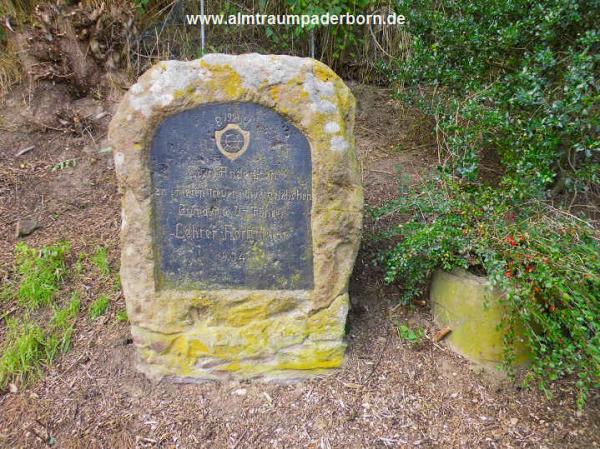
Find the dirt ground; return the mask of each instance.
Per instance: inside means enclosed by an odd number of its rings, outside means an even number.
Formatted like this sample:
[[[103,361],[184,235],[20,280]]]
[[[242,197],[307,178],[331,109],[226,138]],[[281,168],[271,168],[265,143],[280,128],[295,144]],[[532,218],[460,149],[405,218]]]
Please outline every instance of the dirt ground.
[[[547,400],[539,391],[482,370],[427,338],[417,345],[398,339],[396,328],[398,321],[424,328],[428,338],[436,331],[427,307],[395,307],[398,286],[383,286],[378,272],[371,265],[373,247],[366,241],[358,258],[351,284],[353,308],[349,317],[348,354],[345,367],[329,377],[288,385],[240,382],[217,382],[181,385],[150,382],[134,369],[134,351],[127,326],[114,318],[125,302],[115,289],[109,314],[94,322],[81,312],[72,350],[48,369],[44,378],[19,392],[0,391],[0,446],[4,448],[323,448],[594,448],[600,446],[600,400],[595,393],[582,413],[577,411],[567,383],[557,385],[555,399]],[[63,238],[72,241],[72,254],[91,253],[97,245],[108,245],[113,269],[118,270],[119,203],[110,151],[106,149],[106,128],[120,93],[102,95],[72,102],[66,89],[47,83],[33,87],[19,86],[0,102],[0,279],[8,279],[13,268],[16,223],[23,219],[34,219],[39,228],[23,240],[33,246],[48,244]],[[435,168],[438,161],[433,125],[424,117],[391,98],[390,91],[372,86],[352,85],[359,102],[356,130],[367,203],[376,204],[396,194],[398,169],[406,182],[412,182]],[[90,271],[87,275],[68,277],[66,289],[83,291],[84,310],[100,291],[112,288]],[[1,304],[3,314],[16,313],[15,304]],[[20,156],[15,155],[31,146],[35,147]],[[0,339],[4,332],[4,323],[0,323]]]

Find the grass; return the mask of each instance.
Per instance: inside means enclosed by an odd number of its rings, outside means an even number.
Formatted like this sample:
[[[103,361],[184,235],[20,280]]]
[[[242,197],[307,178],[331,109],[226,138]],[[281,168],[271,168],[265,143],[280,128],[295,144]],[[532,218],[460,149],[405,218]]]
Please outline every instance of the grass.
[[[70,348],[75,321],[80,307],[79,297],[74,295],[67,307],[56,309],[47,329],[43,328],[28,316],[7,320],[7,334],[4,342],[1,347],[2,351],[0,358],[0,389],[4,389],[10,382],[17,382],[21,384],[27,384],[41,375],[44,367],[52,362],[58,354],[68,351]]]
[[[13,48],[6,48],[7,46],[2,43],[2,32],[0,29],[0,95],[5,94],[12,85],[21,80],[21,70],[19,60]]]
[[[73,292],[65,304],[61,306],[58,299],[60,294],[64,298],[63,282],[67,269],[71,268],[78,276],[84,274],[90,267],[85,264],[86,259],[99,270],[102,276],[110,278],[112,274],[106,247],[98,246],[92,256],[81,253],[68,268],[65,257],[72,251],[69,242],[62,241],[53,245],[45,246],[38,249],[21,242],[15,246],[15,278],[0,287],[0,303],[15,300],[21,310],[18,316],[10,318],[0,315],[0,319],[6,320],[6,332],[0,346],[0,390],[4,389],[11,383],[17,383],[26,386],[42,375],[45,367],[51,364],[61,353],[65,353],[71,349],[76,321],[82,305],[81,295],[79,291]],[[103,294],[90,304],[88,311],[91,318],[96,319],[106,313],[111,303],[110,296]],[[116,317],[117,321],[124,322],[128,320],[126,310],[120,310]],[[114,283],[119,285],[118,274]]]
[[[91,257],[91,261],[100,271],[103,277],[108,277],[111,273],[111,269],[108,255],[108,251],[106,247],[97,246],[94,253]]]
[[[74,272],[79,276],[80,275],[84,273],[85,267],[84,263],[87,256],[87,254],[83,252],[79,254],[79,255],[76,262],[73,265]]]
[[[16,271],[19,278],[19,285],[16,295],[19,304],[30,309],[36,309],[43,305],[51,305],[54,294],[58,291],[60,283],[66,270],[65,261],[66,254],[70,251],[70,244],[66,241],[61,241],[54,245],[45,246],[40,249],[33,248],[22,242],[17,243],[15,252],[16,266]]]
[[[81,306],[80,295],[78,291],[72,294],[70,303],[66,307],[57,309],[55,310],[53,318],[51,322],[52,334],[52,338],[56,338],[56,343],[61,352],[66,352],[70,349],[74,330],[75,321]]]
[[[15,17],[22,19],[26,18],[31,15],[34,9],[37,4],[42,2],[39,0],[7,0],[0,5],[0,14]]]
[[[120,275],[117,273],[116,275],[115,273],[113,285],[115,293],[116,292],[120,292],[122,287]]]
[[[75,323],[81,304],[79,293],[74,293],[66,306],[60,307],[55,304],[55,298],[67,268],[65,259],[70,250],[70,242],[62,241],[53,245],[45,246],[39,249],[33,248],[22,242],[17,244],[15,250],[15,259],[16,273],[14,286],[4,286],[1,299],[5,301],[15,298],[24,311],[18,318],[6,318],[7,331],[4,340],[0,345],[0,389],[4,388],[11,382],[26,384],[35,379],[42,373],[44,367],[51,363],[59,354],[70,349]],[[43,308],[41,316],[47,316],[51,312],[50,318],[41,323],[30,316],[30,312]]]
[[[89,315],[91,319],[96,319],[105,314],[110,304],[110,298],[105,295],[100,295],[95,301],[90,304],[89,311]]]
[[[116,314],[116,320],[119,322],[126,322],[128,321],[128,317],[126,309],[120,309]]]
[[[43,329],[37,324],[26,318],[21,320],[11,319],[7,320],[7,334],[5,342],[2,346],[2,355],[0,359],[0,388],[3,389],[11,382],[25,383],[33,378],[37,377],[40,373],[42,364],[52,357],[52,351],[48,351],[46,347],[46,338]]]

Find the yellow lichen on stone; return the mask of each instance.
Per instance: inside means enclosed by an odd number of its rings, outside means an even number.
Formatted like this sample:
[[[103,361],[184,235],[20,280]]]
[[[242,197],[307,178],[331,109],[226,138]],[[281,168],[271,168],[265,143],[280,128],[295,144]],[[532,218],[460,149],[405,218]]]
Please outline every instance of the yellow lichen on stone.
[[[349,89],[345,88],[346,89],[338,89],[336,90],[338,98],[338,102],[340,109],[344,115],[349,113],[349,112],[354,110],[356,106],[356,100],[351,93]]]
[[[336,73],[330,68],[324,64],[317,62],[315,65],[314,70],[315,76],[322,81],[327,82],[339,79]]]
[[[308,345],[288,355],[284,354],[278,356],[278,361],[275,369],[284,370],[309,370],[339,368],[343,363],[344,359],[345,345],[338,345],[327,348],[328,347],[312,346]]]
[[[269,93],[274,103],[279,103],[281,92],[281,86],[279,85],[274,85],[269,88]]]
[[[293,99],[297,101],[308,101],[310,97],[309,93],[305,90],[304,85],[306,80],[305,75],[298,75],[287,82],[285,87],[286,91],[286,95]]]
[[[178,100],[184,99],[192,97],[195,93],[195,89],[196,90],[194,85],[190,84],[186,88],[182,89],[179,89],[175,90],[174,95],[175,99]]]
[[[238,72],[228,64],[210,64],[203,60],[201,60],[201,67],[208,69],[212,75],[212,78],[208,81],[204,91],[213,92],[224,92],[228,98],[239,98],[243,93],[242,78]]]
[[[347,314],[348,308],[348,295],[343,295],[336,299],[328,308],[320,310],[309,317],[307,321],[307,333],[311,339],[316,340],[322,339],[325,340],[343,339],[345,320],[339,319]]]
[[[259,295],[254,295],[249,300],[231,307],[223,308],[219,311],[215,311],[214,316],[231,326],[238,327],[246,325],[255,320],[263,320],[267,319],[272,315],[285,312],[294,309],[296,305],[295,301],[287,299],[273,300],[270,298],[259,298],[263,301],[257,300]],[[221,315],[223,312],[225,316]]]

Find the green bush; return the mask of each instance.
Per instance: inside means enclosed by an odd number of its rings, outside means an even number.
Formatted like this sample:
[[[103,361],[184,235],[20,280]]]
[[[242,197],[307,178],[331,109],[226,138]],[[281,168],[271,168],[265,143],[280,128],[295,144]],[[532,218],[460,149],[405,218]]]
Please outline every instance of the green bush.
[[[600,271],[598,234],[580,211],[578,216],[568,210],[576,198],[591,210],[600,192],[600,85],[598,81],[600,38],[597,23],[599,0],[547,0],[535,3],[523,0],[437,1],[402,0],[398,7],[410,12],[408,30],[411,34],[410,58],[380,67],[399,86],[398,96],[434,117],[441,155],[445,156],[439,179],[400,193],[397,199],[372,212],[376,220],[385,217],[379,238],[387,244],[379,259],[384,266],[386,282],[403,281],[405,303],[422,294],[433,270],[460,267],[489,277],[493,285],[505,293],[510,315],[503,324],[509,349],[507,368],[512,360],[510,348],[516,323],[524,327],[535,356],[531,372],[545,391],[550,392],[550,383],[564,376],[575,376],[581,406],[590,388],[600,383]],[[484,165],[490,160],[496,161],[493,167]],[[495,171],[493,178],[482,169]]]
[[[272,46],[271,51],[293,53],[303,56],[309,55],[312,40],[316,57],[346,77],[357,77],[364,80],[373,80],[376,73],[375,66],[382,61],[388,62],[394,58],[401,58],[406,50],[405,40],[406,36],[402,26],[396,25],[383,26],[375,25],[340,25],[320,26],[312,24],[305,26],[265,26],[265,33]],[[322,15],[328,13],[332,15],[343,15],[347,13],[357,15],[380,14],[384,17],[393,12],[400,14],[407,12],[397,7],[393,2],[378,0],[285,0],[277,2],[259,1],[259,12],[270,14]]]
[[[550,392],[549,383],[567,375],[576,375],[580,406],[584,403],[590,387],[599,385],[600,379],[600,247],[593,228],[574,216],[538,201],[518,203],[506,193],[443,176],[435,182],[419,186],[379,208],[372,210],[373,218],[388,224],[375,237],[388,247],[378,258],[384,269],[386,282],[403,281],[403,302],[407,303],[423,295],[431,274],[437,269],[451,270],[456,267],[487,275],[493,285],[506,294],[505,300],[510,313],[502,327],[506,328],[507,358],[506,368],[510,368],[514,355],[512,348],[516,324],[523,327],[535,356],[531,372],[546,392]],[[389,217],[408,216],[409,220],[401,223]]]
[[[596,0],[548,0],[535,3],[523,0],[449,1],[440,2],[404,0],[400,7],[411,11],[408,30],[412,33],[413,41],[409,60],[398,65],[386,67],[388,75],[403,84],[402,97],[423,105],[437,118],[440,134],[446,137],[446,147],[451,155],[455,174],[470,180],[478,179],[481,156],[490,152],[499,155],[503,168],[502,186],[521,198],[552,196],[565,192],[589,193],[597,190],[600,177],[600,87],[597,76],[600,70],[600,32],[597,25],[600,2]]]

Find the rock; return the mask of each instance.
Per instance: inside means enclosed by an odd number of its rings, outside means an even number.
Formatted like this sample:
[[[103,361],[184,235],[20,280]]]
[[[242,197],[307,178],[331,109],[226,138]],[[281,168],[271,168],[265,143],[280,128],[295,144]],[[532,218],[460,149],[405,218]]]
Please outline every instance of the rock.
[[[430,294],[434,320],[440,328],[445,328],[453,330],[444,340],[452,350],[477,363],[481,366],[494,369],[504,360],[505,349],[504,344],[504,334],[498,327],[507,310],[500,300],[501,293],[493,289],[485,277],[476,276],[461,269],[456,269],[450,272],[439,271],[434,274],[431,285]],[[527,362],[531,356],[522,329],[517,329],[515,347],[516,365]]]
[[[122,198],[121,277],[140,368],[148,377],[182,381],[223,378],[295,379],[327,373],[342,365],[345,352],[345,323],[349,305],[348,283],[358,249],[362,225],[363,194],[353,135],[355,99],[343,82],[330,68],[310,58],[251,54],[236,56],[210,53],[198,61],[162,61],[146,72],[123,98],[108,130]],[[265,166],[257,165],[261,157]]]
[[[20,219],[17,221],[15,234],[16,238],[24,237],[29,235],[41,226],[39,224],[35,219]]]

